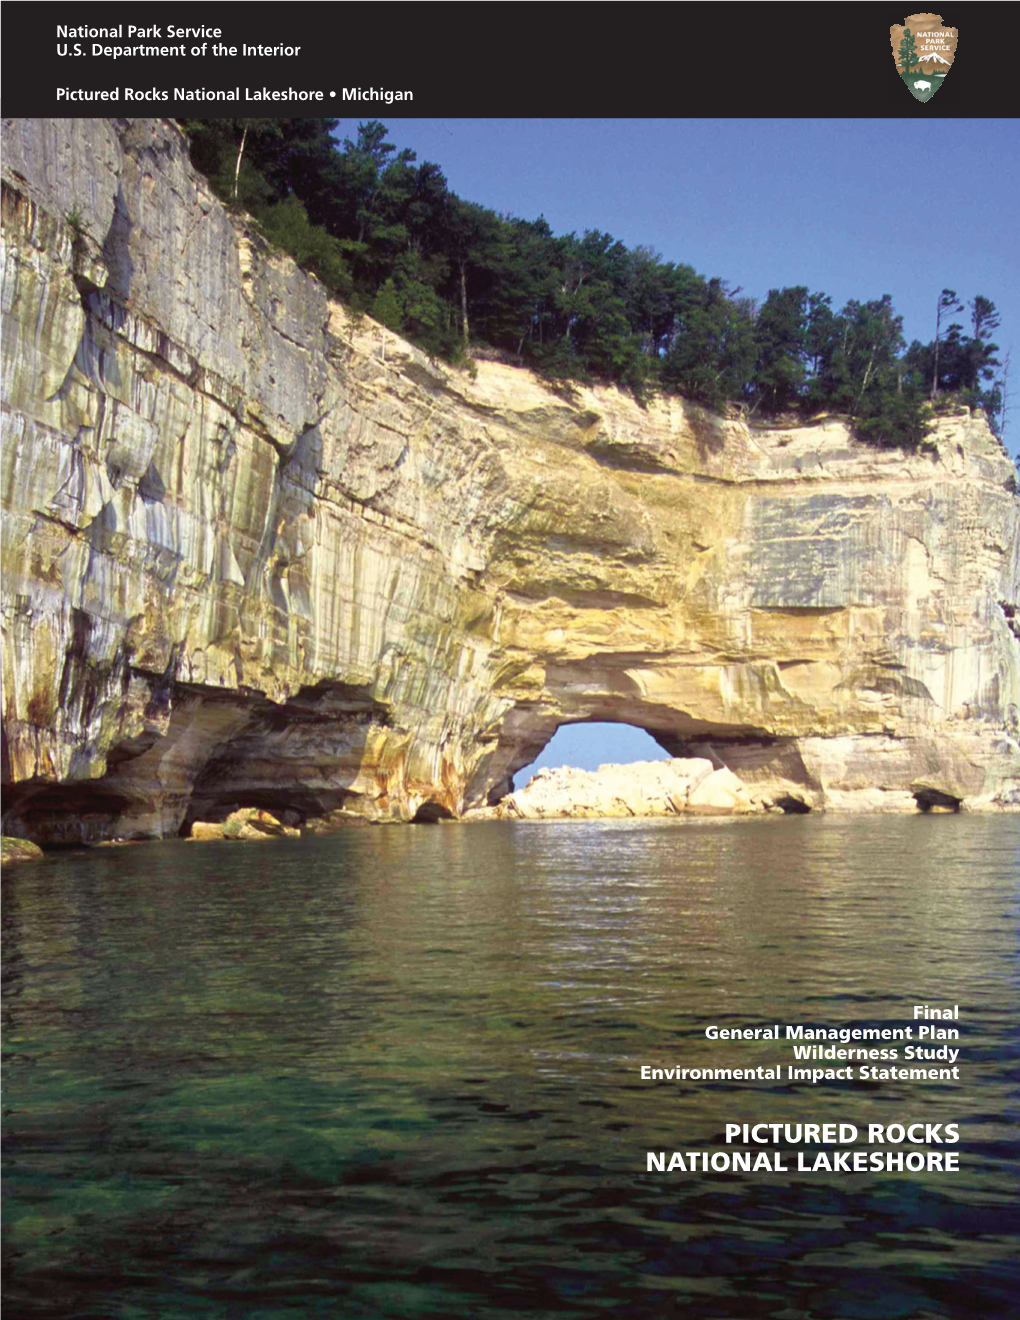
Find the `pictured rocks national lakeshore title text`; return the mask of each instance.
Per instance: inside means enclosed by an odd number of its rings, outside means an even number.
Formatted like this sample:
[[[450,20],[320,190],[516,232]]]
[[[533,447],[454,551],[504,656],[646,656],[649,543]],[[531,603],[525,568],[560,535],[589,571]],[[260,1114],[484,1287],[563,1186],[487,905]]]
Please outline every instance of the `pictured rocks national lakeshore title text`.
[[[224,28],[205,25],[190,26],[117,24],[110,26],[72,26],[57,24],[57,56],[62,59],[147,60],[271,59],[300,57],[303,48],[301,44],[232,42],[224,38]],[[331,88],[296,86],[236,86],[224,88],[178,85],[172,87],[119,85],[106,87],[58,86],[55,99],[61,103],[107,103],[216,102],[230,104],[285,102],[313,103],[339,99],[343,102],[389,104],[414,101],[413,90],[382,87],[353,87]]]
[[[925,1003],[913,1005],[914,1023],[901,1027],[834,1027],[776,1023],[765,1027],[705,1027],[704,1036],[711,1041],[791,1041],[795,1059],[817,1061],[856,1061],[853,1066],[823,1067],[773,1066],[681,1068],[640,1065],[640,1079],[653,1082],[767,1080],[791,1083],[906,1081],[958,1082],[960,1048],[948,1043],[960,1040],[959,1028],[941,1023],[960,1020],[959,1006],[936,1008]],[[646,1152],[646,1171],[662,1173],[770,1173],[959,1172],[959,1152],[934,1149],[960,1142],[959,1124],[922,1122],[912,1114],[889,1124],[869,1124],[863,1134],[853,1122],[825,1123],[726,1122],[725,1142],[775,1149],[716,1151],[696,1150]],[[926,1149],[796,1151],[796,1160],[781,1147],[817,1145],[850,1146],[862,1139],[871,1146],[922,1146]],[[949,1066],[899,1067],[892,1063],[900,1057],[899,1045],[849,1045],[851,1041],[875,1042],[912,1041],[902,1048],[904,1060],[943,1061]],[[881,1067],[859,1060],[882,1060]]]

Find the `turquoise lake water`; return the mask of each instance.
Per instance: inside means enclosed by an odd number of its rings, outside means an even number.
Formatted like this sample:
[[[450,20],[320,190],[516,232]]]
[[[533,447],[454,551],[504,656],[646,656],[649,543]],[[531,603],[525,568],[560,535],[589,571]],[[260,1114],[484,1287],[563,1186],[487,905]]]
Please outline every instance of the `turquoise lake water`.
[[[508,823],[352,829],[339,837],[242,845],[165,843],[67,853],[4,874],[5,1297],[9,1316],[140,1317],[538,1317],[547,1316],[850,1317],[854,1320],[1015,1315],[1020,1307],[1020,944],[1020,818],[792,816],[734,821]],[[959,1124],[958,1173],[648,1173],[647,1151],[724,1151],[726,1122]],[[959,1005],[959,1081],[789,1082],[787,1041],[708,1040],[704,1029],[792,1024],[897,1028],[912,1022],[913,1004]],[[783,1067],[781,1080],[642,1081],[641,1065],[693,1068]]]

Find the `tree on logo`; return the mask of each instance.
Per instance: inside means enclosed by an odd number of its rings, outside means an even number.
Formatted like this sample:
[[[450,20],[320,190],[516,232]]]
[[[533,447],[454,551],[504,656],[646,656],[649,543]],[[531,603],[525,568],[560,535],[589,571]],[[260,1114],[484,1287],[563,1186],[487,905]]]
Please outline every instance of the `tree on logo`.
[[[921,63],[917,56],[917,47],[913,43],[913,34],[909,28],[903,33],[903,39],[900,43],[900,72],[906,79],[911,74],[916,74],[921,68]]]
[[[899,49],[899,54],[902,76],[909,76],[919,71],[920,65],[912,31],[907,28],[901,41]]]

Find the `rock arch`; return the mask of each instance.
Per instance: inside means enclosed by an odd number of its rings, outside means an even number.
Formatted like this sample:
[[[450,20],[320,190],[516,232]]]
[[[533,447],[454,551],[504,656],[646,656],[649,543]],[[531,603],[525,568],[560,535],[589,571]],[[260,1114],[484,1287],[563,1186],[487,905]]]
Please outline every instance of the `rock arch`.
[[[468,372],[440,366],[367,318],[354,318],[218,202],[191,168],[181,130],[168,120],[65,120],[5,123],[3,219],[10,304],[5,304],[5,482],[3,491],[4,775],[7,802],[61,807],[73,834],[75,807],[102,834],[174,835],[203,798],[220,808],[256,792],[264,803],[406,820],[421,812],[457,815],[500,794],[561,723],[607,719],[643,727],[669,751],[711,749],[723,763],[809,805],[849,806],[862,791],[914,808],[917,785],[972,806],[1020,806],[1020,642],[1016,636],[1020,527],[1015,468],[979,414],[943,416],[920,454],[858,445],[838,417],[770,430],[663,397],[640,402],[613,389],[547,382],[495,361]],[[72,233],[67,212],[88,195],[85,235]],[[157,256],[186,251],[171,268]]]

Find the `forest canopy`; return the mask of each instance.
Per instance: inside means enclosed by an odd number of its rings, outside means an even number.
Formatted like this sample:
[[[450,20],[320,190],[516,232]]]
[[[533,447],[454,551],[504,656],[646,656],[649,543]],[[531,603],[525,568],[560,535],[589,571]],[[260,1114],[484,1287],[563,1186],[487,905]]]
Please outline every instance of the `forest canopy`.
[[[880,446],[918,447],[924,440],[933,411],[960,404],[983,408],[1001,435],[1005,395],[993,335],[1000,322],[993,302],[979,294],[965,304],[952,289],[933,296],[933,341],[906,345],[890,295],[833,308],[830,296],[799,286],[771,290],[760,303],[726,282],[594,230],[556,236],[544,218],[529,220],[500,214],[453,194],[439,165],[419,162],[413,150],[396,148],[379,121],[360,123],[356,138],[335,139],[335,119],[185,119],[193,161],[226,203],[253,216],[266,235],[356,311],[364,311],[436,357],[455,362],[492,354],[555,378],[616,383],[643,398],[656,391],[679,394],[714,410],[741,404],[752,418],[829,411],[847,415],[858,438]]]

